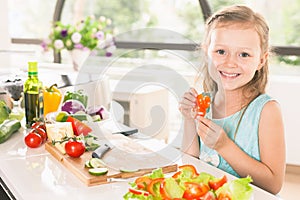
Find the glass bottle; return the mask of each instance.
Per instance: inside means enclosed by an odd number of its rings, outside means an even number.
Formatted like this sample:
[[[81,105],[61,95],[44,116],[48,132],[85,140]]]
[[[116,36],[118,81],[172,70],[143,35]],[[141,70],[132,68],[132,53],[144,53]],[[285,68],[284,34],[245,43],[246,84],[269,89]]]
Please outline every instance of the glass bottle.
[[[33,61],[34,62],[28,62],[28,78],[25,83],[24,86],[25,107],[26,125],[27,127],[31,127],[32,124],[36,121],[42,118],[43,118],[43,100],[42,83],[38,78],[38,67],[37,62]]]

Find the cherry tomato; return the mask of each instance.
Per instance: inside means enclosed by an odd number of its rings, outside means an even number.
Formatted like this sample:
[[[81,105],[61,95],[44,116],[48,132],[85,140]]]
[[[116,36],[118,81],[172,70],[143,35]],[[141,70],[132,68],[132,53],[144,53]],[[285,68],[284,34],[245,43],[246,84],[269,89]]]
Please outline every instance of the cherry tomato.
[[[65,144],[65,148],[67,155],[69,155],[70,157],[74,157],[76,158],[81,156],[85,151],[85,145],[80,141],[76,141],[70,140]]]
[[[35,133],[30,133],[26,135],[24,139],[26,145],[31,148],[35,148],[39,147],[42,143],[42,139],[40,135]]]
[[[47,135],[46,131],[42,128],[38,126],[38,128],[35,128],[30,131],[30,133],[35,133],[41,136],[42,140],[42,142],[45,142],[47,139]]]
[[[45,123],[43,122],[38,121],[34,123],[33,123],[31,127],[32,129],[39,128],[39,127],[45,130],[46,131]]]
[[[210,190],[209,186],[203,183],[185,182],[184,185],[186,189],[185,190],[183,196],[183,198],[188,199],[195,199],[203,196]]]

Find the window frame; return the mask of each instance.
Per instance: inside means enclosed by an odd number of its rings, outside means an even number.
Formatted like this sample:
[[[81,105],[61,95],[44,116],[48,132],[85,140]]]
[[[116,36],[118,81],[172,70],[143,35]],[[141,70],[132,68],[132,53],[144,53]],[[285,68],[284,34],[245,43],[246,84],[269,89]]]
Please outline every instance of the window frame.
[[[183,43],[166,43],[144,42],[135,42],[117,41],[116,39],[115,43],[117,48],[124,49],[141,49],[164,50],[162,49],[171,50],[177,50],[194,51],[197,46],[193,44]],[[300,56],[300,46],[271,46],[272,50],[276,55],[281,56]],[[202,12],[205,21],[212,13],[211,8],[207,0],[198,0],[200,8]],[[57,0],[53,17],[53,21],[60,21],[62,12],[64,6],[65,0]],[[17,44],[35,44],[37,45],[42,43],[42,39],[38,39],[16,38],[12,38],[10,42]],[[54,53],[54,63],[61,63],[61,57],[60,53]]]

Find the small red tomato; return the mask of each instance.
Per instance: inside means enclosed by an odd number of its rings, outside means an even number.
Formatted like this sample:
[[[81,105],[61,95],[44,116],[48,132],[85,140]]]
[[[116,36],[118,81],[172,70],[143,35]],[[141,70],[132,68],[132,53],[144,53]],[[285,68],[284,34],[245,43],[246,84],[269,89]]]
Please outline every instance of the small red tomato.
[[[80,157],[85,151],[85,144],[84,146],[83,142],[70,140],[65,144],[65,148],[67,155],[69,155],[71,157]]]
[[[29,134],[25,136],[24,140],[26,145],[31,148],[35,148],[39,147],[42,143],[42,139],[41,136],[35,133],[29,133]]]
[[[47,139],[47,134],[45,130],[43,128],[39,127],[37,128],[35,128],[30,131],[30,133],[35,133],[41,136],[42,140],[42,142],[45,142]]]
[[[35,122],[31,125],[32,130],[33,129],[39,126],[45,124],[43,122],[39,121]]]

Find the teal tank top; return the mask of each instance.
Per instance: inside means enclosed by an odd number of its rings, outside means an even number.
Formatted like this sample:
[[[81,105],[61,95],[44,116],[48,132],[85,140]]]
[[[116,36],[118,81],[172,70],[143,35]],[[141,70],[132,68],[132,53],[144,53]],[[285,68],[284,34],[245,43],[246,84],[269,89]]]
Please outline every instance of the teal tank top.
[[[249,104],[248,108],[247,108],[241,121],[234,141],[234,136],[238,122],[243,112],[243,109],[227,117],[220,119],[212,119],[212,121],[222,127],[230,138],[246,153],[253,158],[259,161],[261,160],[260,158],[259,145],[258,132],[260,116],[263,108],[265,104],[273,99],[269,95],[265,94],[261,94]],[[221,169],[237,177],[240,177],[232,168],[215,150],[211,149],[204,144],[200,138],[200,154],[199,158],[204,161]]]

